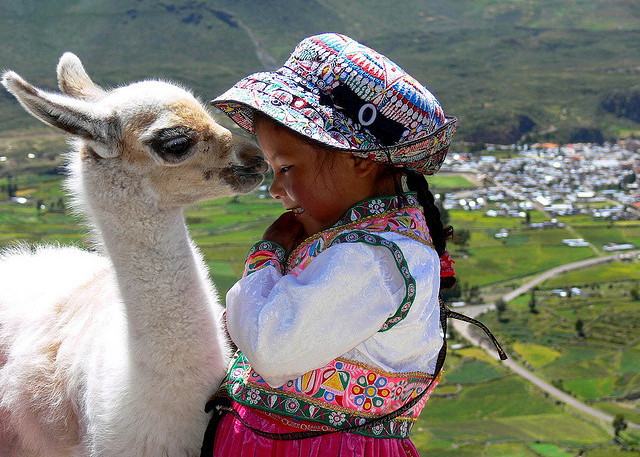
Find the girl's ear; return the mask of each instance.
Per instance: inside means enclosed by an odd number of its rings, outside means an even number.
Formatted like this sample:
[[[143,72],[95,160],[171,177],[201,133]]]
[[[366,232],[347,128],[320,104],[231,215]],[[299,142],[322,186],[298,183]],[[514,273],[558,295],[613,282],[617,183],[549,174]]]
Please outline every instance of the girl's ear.
[[[358,176],[363,177],[369,176],[370,174],[375,172],[378,168],[378,164],[370,160],[353,156],[352,155],[352,159],[354,163],[354,168]]]

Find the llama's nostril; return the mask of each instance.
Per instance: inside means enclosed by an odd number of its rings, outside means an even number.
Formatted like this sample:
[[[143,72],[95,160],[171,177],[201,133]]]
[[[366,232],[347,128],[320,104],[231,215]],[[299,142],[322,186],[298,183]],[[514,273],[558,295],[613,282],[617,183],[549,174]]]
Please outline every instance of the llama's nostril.
[[[262,155],[250,155],[242,157],[243,166],[251,169],[255,172],[263,173],[268,170],[268,164]]]
[[[267,171],[268,169],[268,164],[264,158],[260,156],[255,156],[253,162],[258,170],[259,172],[263,173]]]

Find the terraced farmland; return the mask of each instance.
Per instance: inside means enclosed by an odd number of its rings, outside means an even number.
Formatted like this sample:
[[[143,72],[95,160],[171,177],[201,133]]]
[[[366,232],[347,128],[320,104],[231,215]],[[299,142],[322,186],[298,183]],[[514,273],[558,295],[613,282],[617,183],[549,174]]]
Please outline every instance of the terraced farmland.
[[[589,270],[568,273],[542,284],[536,294],[537,314],[530,313],[526,294],[510,302],[501,322],[491,313],[482,318],[508,347],[511,355],[528,364],[537,374],[595,407],[612,414],[623,414],[627,420],[639,422],[640,362],[640,313],[632,292],[640,278],[640,266],[636,259],[626,263],[612,263]],[[595,423],[566,409],[523,380],[507,371],[478,348],[463,347],[450,352],[443,381],[416,424],[414,439],[423,455],[460,456],[564,456],[581,454],[588,457],[627,456],[612,440],[610,424]],[[20,242],[39,243],[88,244],[81,222],[71,214],[60,186],[59,159],[56,152],[65,148],[64,138],[53,138],[49,146],[41,139],[26,139],[0,142],[0,156],[4,154],[12,172],[0,179],[0,247]],[[490,217],[477,213],[455,211],[450,214],[453,225],[471,230],[471,238],[467,248],[451,245],[460,283],[481,286],[480,297],[487,297],[510,290],[535,273],[570,261],[594,256],[589,248],[568,248],[560,241],[569,234],[563,229],[531,230],[515,219]],[[268,192],[263,188],[243,197],[203,203],[187,210],[187,220],[195,240],[204,253],[214,281],[222,297],[241,274],[247,249],[281,211],[280,205],[268,197]],[[594,241],[605,240],[606,230],[623,240],[640,239],[640,224],[622,224],[607,228],[598,223],[581,221],[587,238],[593,233]],[[637,430],[625,430],[620,436],[633,447],[640,440]],[[493,235],[505,227],[510,229],[511,239],[504,243]],[[582,293],[561,298],[557,291],[578,287]],[[456,178],[440,181],[441,186],[463,186],[463,182]],[[576,321],[582,319],[584,338],[577,334]],[[8,186],[14,186],[15,199],[7,199]],[[29,152],[35,157],[24,159]]]

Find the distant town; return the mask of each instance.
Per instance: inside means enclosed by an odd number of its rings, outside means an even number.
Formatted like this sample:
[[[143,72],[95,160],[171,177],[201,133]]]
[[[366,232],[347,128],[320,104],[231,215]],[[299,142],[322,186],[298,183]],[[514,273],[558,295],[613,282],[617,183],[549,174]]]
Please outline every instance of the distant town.
[[[443,172],[462,174],[480,187],[456,190],[441,197],[445,208],[484,212],[488,216],[505,216],[525,218],[532,228],[562,226],[557,218],[561,216],[582,215],[596,220],[619,221],[640,219],[640,140],[624,140],[616,143],[559,145],[551,143],[524,145],[504,145],[488,146],[484,152],[473,154],[450,153],[442,168]],[[530,211],[535,209],[547,216],[547,221],[530,223]],[[582,238],[562,240],[569,246],[584,246],[588,244]],[[607,250],[633,249],[634,245],[614,245],[603,248]],[[494,236],[507,238],[508,232],[504,229]]]

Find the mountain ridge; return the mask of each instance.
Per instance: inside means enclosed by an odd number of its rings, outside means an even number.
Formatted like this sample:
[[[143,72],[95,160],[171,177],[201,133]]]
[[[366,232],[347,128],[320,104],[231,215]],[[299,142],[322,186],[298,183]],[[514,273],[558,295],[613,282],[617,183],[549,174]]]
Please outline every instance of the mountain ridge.
[[[0,0],[0,68],[13,68],[33,83],[51,89],[55,88],[55,64],[65,50],[77,53],[96,82],[110,87],[143,78],[171,79],[189,87],[204,100],[215,97],[244,75],[283,63],[298,41],[308,35],[328,31],[343,32],[389,56],[427,86],[441,101],[446,113],[460,117],[457,139],[475,142],[510,143],[521,141],[585,141],[640,135],[640,122],[622,115],[629,110],[624,107],[610,113],[601,104],[613,94],[631,90],[640,77],[640,6],[637,2],[593,0],[562,4],[549,0],[524,2],[492,0],[448,2],[443,0],[386,2],[373,0],[343,4],[340,0],[283,1],[164,1],[146,0],[101,2],[97,0],[21,1]],[[6,93],[0,99],[0,135],[36,127]]]

